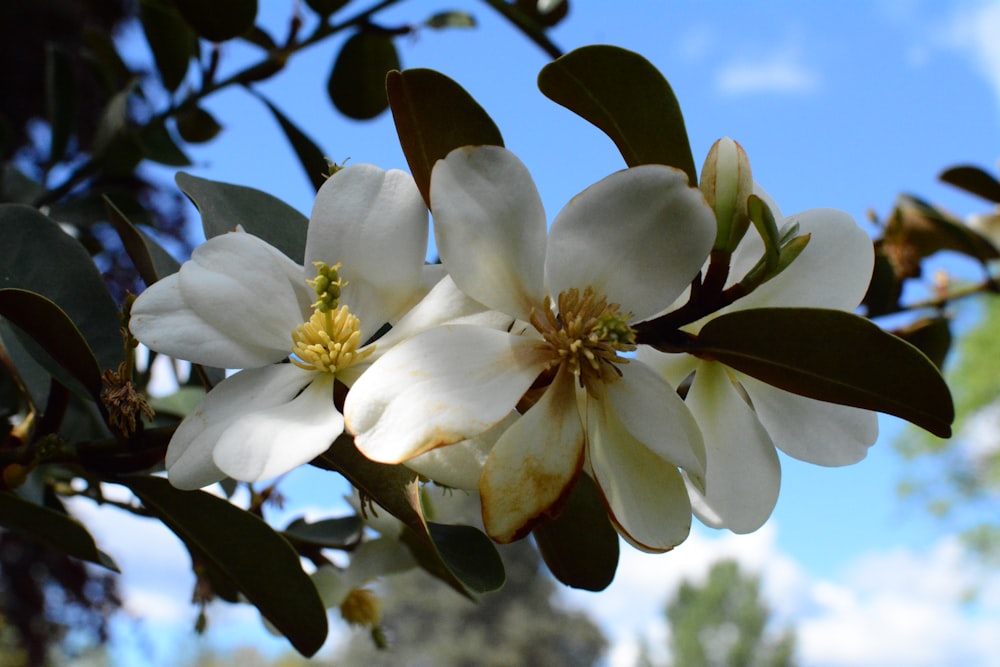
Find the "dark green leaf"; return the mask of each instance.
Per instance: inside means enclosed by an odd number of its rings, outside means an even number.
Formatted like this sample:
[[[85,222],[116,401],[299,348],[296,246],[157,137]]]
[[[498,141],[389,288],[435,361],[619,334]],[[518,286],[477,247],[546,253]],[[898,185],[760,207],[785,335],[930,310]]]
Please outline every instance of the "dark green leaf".
[[[893,334],[907,341],[926,355],[940,371],[943,367],[944,362],[953,342],[949,317],[935,316],[922,318],[900,329],[892,330]]]
[[[246,231],[263,239],[283,252],[290,258],[299,263],[303,263],[308,219],[289,205],[270,195],[252,188],[207,180],[183,173],[178,173],[175,178],[178,185],[199,209],[206,238],[232,231],[240,224]]]
[[[294,520],[282,531],[286,538],[293,542],[299,542],[326,548],[343,549],[357,544],[360,540],[362,535],[363,523],[358,515],[327,519],[311,523],[302,518]]]
[[[474,17],[470,13],[459,11],[445,11],[434,14],[425,21],[426,26],[434,29],[455,28],[473,28],[477,25]]]
[[[950,250],[961,253],[983,262],[1000,258],[1000,254],[990,241],[964,224],[952,215],[912,195],[902,194],[897,197],[896,205],[886,227],[882,243],[887,250],[899,257],[921,259],[942,250]],[[903,277],[914,277],[905,272]]]
[[[939,176],[940,180],[965,190],[989,201],[1000,204],[1000,181],[989,173],[975,166],[963,165],[948,169]]]
[[[430,206],[429,192],[431,172],[435,163],[456,148],[467,145],[492,145],[503,146],[503,139],[496,125],[483,108],[457,83],[441,73],[428,69],[410,69],[402,72],[391,72],[386,79],[388,97],[400,143],[414,179],[426,203]]]
[[[900,310],[899,299],[901,295],[902,285],[893,268],[892,264],[881,249],[881,244],[876,243],[876,249],[874,269],[872,279],[863,301],[868,317],[876,317]]]
[[[47,117],[51,128],[50,149],[50,163],[55,164],[64,156],[70,137],[73,133],[76,111],[76,87],[69,55],[61,48],[49,44],[46,48],[46,99]]]
[[[329,171],[326,159],[321,149],[304,133],[296,126],[274,105],[270,101],[258,94],[258,98],[263,101],[279,123],[286,137],[296,154],[309,180],[317,191],[325,181],[325,176]]]
[[[915,347],[861,317],[843,311],[806,308],[763,308],[737,311],[722,315],[708,322],[699,333],[696,348],[697,354],[715,360],[782,389],[815,399],[887,413],[907,420],[940,437],[950,437],[955,413],[950,391],[934,364]]]
[[[83,335],[97,359],[101,369],[115,369],[122,360],[121,320],[118,308],[112,300],[98,270],[84,248],[50,219],[34,209],[19,205],[0,205],[0,249],[0,288],[17,288],[29,290],[45,296],[66,313]]]
[[[189,166],[191,163],[189,159],[177,145],[163,121],[142,128],[138,135],[138,140],[144,157],[158,163],[170,166],[180,167]]]
[[[315,12],[321,16],[324,17],[331,15],[345,5],[346,5],[349,0],[306,0],[306,4]]]
[[[175,91],[185,78],[192,57],[197,54],[197,40],[194,33],[175,8],[159,0],[139,0],[139,16],[142,27],[164,86],[170,91]]]
[[[143,281],[148,286],[165,276],[175,272],[179,269],[179,263],[156,243],[134,226],[131,222],[109,198],[104,198],[108,214],[108,218],[121,240],[126,251]]]
[[[251,30],[254,25],[258,8],[257,0],[214,0],[208,3],[201,0],[173,0],[181,15],[194,29],[199,35],[213,42],[222,42],[239,36]]]
[[[398,55],[391,34],[374,30],[361,30],[350,37],[341,48],[328,81],[328,94],[335,107],[348,118],[359,120],[371,119],[382,113],[388,106],[386,94],[386,73],[400,68]]]
[[[135,86],[134,80],[123,89],[119,91],[112,96],[102,112],[95,135],[93,151],[96,155],[104,155],[110,152],[113,147],[118,148],[116,144],[118,139],[129,131],[128,103]]]
[[[147,509],[166,524],[195,553],[227,577],[294,646],[302,655],[311,656],[322,646],[328,631],[326,611],[315,587],[303,569],[298,555],[288,542],[262,520],[220,498],[201,491],[179,491],[165,479],[156,477],[134,477],[120,481],[133,491]]]
[[[541,9],[542,3],[537,0],[516,0],[516,8],[540,26],[544,28],[550,28],[557,24],[567,16],[569,9],[569,5],[568,0],[559,0],[554,3],[543,3],[546,5],[544,13]]]
[[[83,57],[93,69],[97,79],[101,82],[107,91],[113,91],[122,88],[132,76],[130,69],[116,49],[115,42],[107,31],[88,25],[83,28]]]
[[[94,355],[84,338],[71,319],[52,301],[31,291],[13,288],[0,289],[0,314],[27,334],[44,350],[49,359],[36,357],[37,361],[69,388],[74,388],[71,382],[67,382],[61,370],[65,371],[70,377],[81,385],[92,398],[99,399],[102,385],[100,368]],[[48,359],[58,364],[58,368],[52,368]]]
[[[418,477],[413,471],[402,465],[389,465],[373,462],[358,452],[350,436],[343,435],[323,454],[314,461],[314,465],[339,472],[365,496],[369,497],[407,526],[401,538],[408,546],[421,567],[451,586],[461,594],[469,596],[469,590],[480,593],[496,589],[504,581],[503,563],[489,538],[475,528],[437,525],[426,522],[420,497]]]
[[[204,143],[210,141],[218,135],[222,127],[212,114],[200,107],[195,106],[186,108],[177,114],[176,121],[177,130],[182,139],[190,143]]]
[[[119,572],[118,567],[111,558],[97,547],[93,538],[84,526],[68,515],[30,502],[13,493],[0,492],[0,525],[25,537],[40,541],[69,555],[104,567],[115,572]]]
[[[663,164],[675,167],[685,172],[692,186],[697,185],[697,172],[690,148],[681,109],[669,83],[654,66],[638,54],[613,46],[597,45],[576,49],[542,68],[538,78],[539,89],[549,98],[576,113],[602,130],[613,140],[629,167],[644,164]]]
[[[248,32],[242,34],[241,38],[249,43],[253,44],[266,51],[275,51],[279,47],[270,34],[258,26],[254,25]]]
[[[51,386],[51,373],[44,368],[36,359],[37,352],[42,351],[44,356],[44,351],[38,346],[34,346],[36,354],[32,354],[24,343],[31,343],[31,339],[7,321],[0,318],[0,339],[5,349],[5,353],[12,363],[18,385],[27,393],[27,399],[36,412],[43,414],[47,405]]]
[[[550,571],[557,579],[566,585],[592,591],[602,591],[614,580],[619,558],[619,537],[608,518],[607,511],[596,485],[588,475],[581,474],[560,516],[553,520],[547,520],[534,528],[533,533],[538,549]]]

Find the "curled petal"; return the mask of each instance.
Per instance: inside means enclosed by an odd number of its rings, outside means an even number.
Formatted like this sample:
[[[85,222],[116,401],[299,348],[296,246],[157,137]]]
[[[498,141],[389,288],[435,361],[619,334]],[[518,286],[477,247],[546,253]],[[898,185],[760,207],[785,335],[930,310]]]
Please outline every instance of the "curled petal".
[[[749,533],[760,527],[770,515],[776,503],[780,485],[780,464],[772,442],[750,406],[742,398],[723,365],[716,362],[703,362],[697,371],[686,400],[702,431],[707,455],[704,501],[722,521],[724,526],[735,533]]]
[[[546,220],[540,197],[528,171],[512,153],[500,147],[483,146],[458,148],[435,165],[432,174],[430,198],[434,215],[435,239],[443,262],[456,283],[466,294],[489,307],[527,321],[532,308],[543,301],[543,273],[546,242]]]
[[[739,382],[747,391],[758,417],[777,447],[792,457],[815,464],[827,466],[841,466],[856,463],[865,457],[869,447],[875,443],[878,433],[878,421],[876,413],[862,409],[820,401],[781,390],[751,377],[739,374]]]
[[[496,442],[517,419],[517,413],[513,413],[482,434],[445,447],[435,449],[408,460],[405,466],[440,485],[471,491],[478,491],[482,470]]]
[[[333,404],[333,375],[324,373],[313,373],[311,383],[289,401],[247,412],[236,418],[221,436],[213,451],[213,459],[220,470],[236,480],[252,482],[273,478],[308,462],[326,450],[343,431],[343,418]]]
[[[362,164],[345,167],[329,178],[318,192],[311,215],[306,246],[306,268],[311,270],[313,262],[342,263],[341,275],[349,284],[344,288],[342,300],[361,320],[365,335],[373,334],[383,323],[396,321],[419,290],[429,231],[426,208],[413,180],[407,173],[397,170],[385,171],[374,166]]]
[[[621,535],[636,548],[649,552],[666,552],[684,541],[689,533],[691,524],[691,510],[687,492],[678,468],[635,438],[622,422],[611,402],[588,399],[587,433],[588,437],[588,458],[594,477],[609,508],[611,520]]]
[[[645,165],[618,172],[589,187],[570,201],[555,219],[551,228],[545,270],[547,284],[552,294],[589,285],[640,320],[662,311],[689,285],[705,261],[716,236],[715,215],[698,189],[689,187],[684,172],[661,165]]]
[[[547,349],[536,340],[478,326],[452,325],[426,331],[390,349],[354,382],[345,401],[344,412],[348,430],[354,435],[357,448],[370,459],[386,463],[401,463],[432,449],[464,440],[482,433],[507,416],[545,366]]]
[[[165,462],[170,482],[180,489],[197,489],[222,480],[227,476],[216,464],[213,457],[214,450],[221,437],[235,422],[250,413],[286,403],[294,398],[313,378],[313,374],[290,364],[280,364],[242,371],[227,378],[212,389],[201,402],[179,425],[169,444]]]
[[[580,471],[584,461],[584,431],[578,409],[573,374],[562,368],[537,403],[504,432],[494,448],[484,467],[479,487],[482,500],[483,521],[487,533],[498,542],[507,543],[523,537],[540,518],[551,513],[568,492]]]

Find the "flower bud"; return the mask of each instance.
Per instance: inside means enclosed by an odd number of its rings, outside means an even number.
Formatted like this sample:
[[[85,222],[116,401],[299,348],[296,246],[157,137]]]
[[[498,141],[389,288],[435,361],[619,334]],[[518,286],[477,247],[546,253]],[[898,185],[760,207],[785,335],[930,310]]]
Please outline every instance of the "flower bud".
[[[753,180],[749,160],[743,148],[736,142],[728,138],[721,138],[712,146],[702,168],[699,186],[707,202],[715,212],[717,223],[717,236],[713,249],[730,252],[735,248],[748,229],[747,199],[753,193]]]

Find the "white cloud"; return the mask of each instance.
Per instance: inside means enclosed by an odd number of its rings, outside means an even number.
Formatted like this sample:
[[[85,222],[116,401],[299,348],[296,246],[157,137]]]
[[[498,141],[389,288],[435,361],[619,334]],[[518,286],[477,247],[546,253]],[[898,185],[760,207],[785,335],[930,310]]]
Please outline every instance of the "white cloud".
[[[688,541],[670,553],[652,557],[624,547],[617,579],[603,594],[566,591],[567,603],[587,609],[598,618],[614,645],[609,663],[615,667],[634,664],[641,636],[661,654],[668,640],[662,608],[683,579],[702,581],[714,560],[735,558],[748,571],[761,575],[764,596],[780,626],[793,621],[798,631],[800,663],[808,667],[883,665],[887,667],[956,664],[986,667],[1000,654],[1000,636],[994,631],[1000,621],[1000,573],[981,571],[969,563],[957,541],[948,537],[920,553],[903,549],[870,553],[852,562],[833,578],[813,577],[776,547],[776,528],[772,522],[753,535],[739,536],[696,530]],[[962,603],[972,590],[980,594],[974,603]]]
[[[763,57],[754,59],[741,58],[721,67],[716,74],[716,88],[721,94],[733,96],[762,93],[807,94],[817,91],[820,86],[820,74],[805,63],[798,48],[790,47]]]
[[[1000,3],[990,1],[984,2],[959,4],[946,28],[938,33],[943,46],[958,51],[966,56],[986,79],[992,88],[1000,105]]]

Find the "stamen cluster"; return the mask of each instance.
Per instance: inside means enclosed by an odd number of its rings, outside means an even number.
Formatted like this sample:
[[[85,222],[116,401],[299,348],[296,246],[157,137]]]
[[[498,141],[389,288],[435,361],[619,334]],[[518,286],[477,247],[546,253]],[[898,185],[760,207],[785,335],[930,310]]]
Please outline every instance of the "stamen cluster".
[[[344,304],[334,311],[323,312],[317,308],[309,321],[299,326],[292,334],[293,344],[291,362],[304,369],[332,373],[345,369],[364,359],[374,351],[373,345],[360,351],[361,340],[360,321]]]
[[[530,321],[552,348],[554,357],[549,363],[549,369],[566,364],[578,379],[581,386],[594,396],[598,384],[613,382],[622,375],[616,364],[629,362],[619,354],[635,350],[635,333],[627,323],[629,315],[620,313],[620,304],[608,304],[606,297],[596,295],[589,286],[581,293],[576,287],[560,294],[555,309],[550,297],[546,297],[543,308],[532,310]]]

